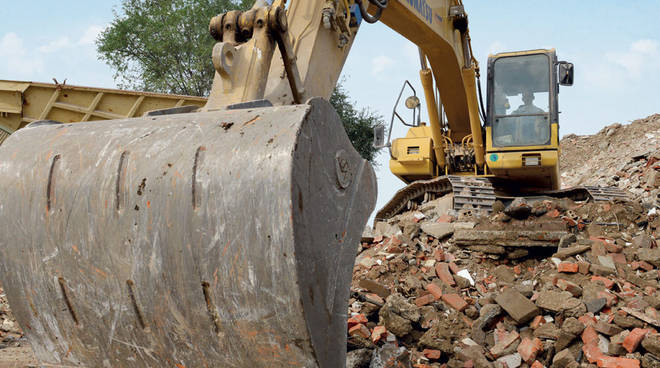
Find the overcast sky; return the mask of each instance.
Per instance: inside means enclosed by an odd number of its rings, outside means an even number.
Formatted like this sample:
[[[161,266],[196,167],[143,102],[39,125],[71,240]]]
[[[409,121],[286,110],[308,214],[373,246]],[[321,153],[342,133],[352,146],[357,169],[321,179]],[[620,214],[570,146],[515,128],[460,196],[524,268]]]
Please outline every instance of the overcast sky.
[[[555,48],[560,59],[574,62],[576,71],[575,86],[560,89],[560,129],[562,134],[591,134],[610,124],[617,122],[626,123],[660,111],[660,26],[657,18],[660,13],[660,2],[654,0],[640,1],[586,0],[557,2],[525,0],[515,1],[463,0],[470,19],[470,29],[475,53],[485,71],[486,60],[489,53],[538,48]],[[94,42],[98,34],[113,19],[113,9],[118,10],[120,1],[101,1],[63,0],[56,3],[43,0],[29,0],[29,7],[24,2],[6,1],[3,5],[4,20],[0,23],[0,79],[51,82],[53,77],[71,84],[114,88],[113,72],[97,58]],[[381,24],[363,24],[344,70],[344,86],[358,106],[368,107],[389,121],[393,104],[404,80],[408,79],[421,91],[418,74],[419,64],[416,47]],[[386,154],[378,158],[379,195],[378,208],[403,184],[389,173]],[[400,127],[394,130],[394,136],[405,136],[405,130]]]

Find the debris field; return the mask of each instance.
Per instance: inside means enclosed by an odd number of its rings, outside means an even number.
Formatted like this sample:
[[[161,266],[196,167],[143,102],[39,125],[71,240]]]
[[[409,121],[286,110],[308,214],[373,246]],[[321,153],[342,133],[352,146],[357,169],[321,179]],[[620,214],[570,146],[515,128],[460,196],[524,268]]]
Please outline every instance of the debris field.
[[[567,136],[562,142],[562,167],[565,186],[586,185],[613,185],[630,192],[630,201],[597,202],[547,198],[517,199],[509,203],[496,202],[493,213],[488,214],[473,210],[452,211],[450,197],[441,198],[384,222],[379,222],[362,238],[353,274],[348,325],[348,367],[462,367],[612,367],[660,367],[660,294],[658,290],[660,275],[660,249],[656,241],[660,235],[660,214],[655,206],[660,183],[655,177],[660,174],[660,114],[623,126],[611,125],[592,137]],[[594,141],[608,143],[593,154]],[[590,151],[588,163],[576,157]],[[647,144],[639,145],[633,143],[643,138]]]

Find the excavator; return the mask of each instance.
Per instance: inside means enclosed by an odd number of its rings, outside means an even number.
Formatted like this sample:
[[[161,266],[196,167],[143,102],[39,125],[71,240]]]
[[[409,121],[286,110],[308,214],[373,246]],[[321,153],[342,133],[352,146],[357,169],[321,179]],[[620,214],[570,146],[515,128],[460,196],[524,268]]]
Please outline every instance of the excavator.
[[[493,55],[488,62],[487,108],[480,108],[479,67],[471,51],[468,17],[461,0],[294,0],[257,1],[249,11],[230,11],[210,19],[209,34],[217,41],[211,53],[215,74],[212,91],[205,106],[192,113],[169,108],[143,117],[71,124],[38,120],[10,135],[0,147],[0,274],[11,308],[42,365],[64,367],[344,367],[346,356],[346,314],[356,246],[376,200],[376,180],[373,169],[353,148],[328,100],[362,23],[381,22],[420,47],[421,75],[429,118],[428,124],[414,120],[406,137],[385,143],[383,127],[376,130],[377,145],[389,148],[392,172],[408,184],[376,217],[383,219],[435,196],[454,193],[455,207],[469,206],[488,209],[503,182],[513,184],[521,192],[558,191],[558,86],[572,84],[573,64],[557,61],[554,50],[539,50]],[[406,99],[407,107],[420,110],[419,97]]]

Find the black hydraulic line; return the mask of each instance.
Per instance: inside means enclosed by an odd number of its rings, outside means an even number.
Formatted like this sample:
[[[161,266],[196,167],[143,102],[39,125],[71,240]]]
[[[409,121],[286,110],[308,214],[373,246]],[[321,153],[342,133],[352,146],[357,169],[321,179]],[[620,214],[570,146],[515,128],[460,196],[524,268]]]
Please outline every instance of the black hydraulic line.
[[[369,2],[377,7],[378,9],[374,15],[369,14],[365,5],[362,0],[356,0],[356,4],[358,5],[363,18],[366,22],[371,24],[375,23],[379,21],[382,14],[383,9],[387,8],[388,0],[369,0]]]
[[[479,97],[480,107],[480,115],[485,125],[487,122],[487,116],[486,111],[484,107],[480,77],[478,76],[476,77],[477,81],[477,84]]]

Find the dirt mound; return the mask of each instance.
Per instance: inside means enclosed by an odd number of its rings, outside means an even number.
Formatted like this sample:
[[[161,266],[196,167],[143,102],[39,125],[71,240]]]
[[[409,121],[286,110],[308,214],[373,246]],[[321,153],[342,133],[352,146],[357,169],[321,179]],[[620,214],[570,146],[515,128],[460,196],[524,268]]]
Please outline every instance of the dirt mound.
[[[561,141],[561,163],[560,168],[563,187],[587,185],[614,186],[628,191],[648,204],[656,204],[659,192],[660,180],[660,114],[656,114],[646,118],[637,120],[628,125],[614,124],[606,127],[596,134],[585,136],[567,135]]]

